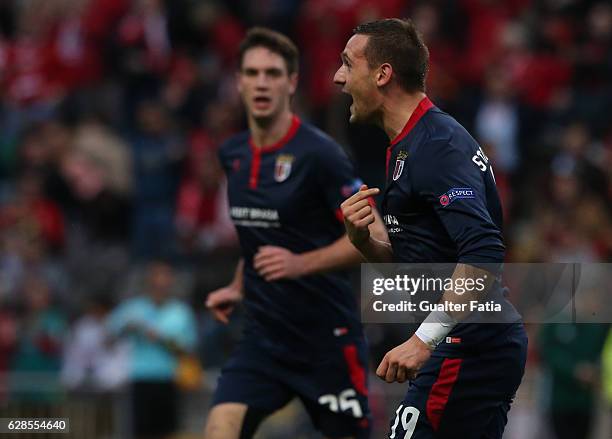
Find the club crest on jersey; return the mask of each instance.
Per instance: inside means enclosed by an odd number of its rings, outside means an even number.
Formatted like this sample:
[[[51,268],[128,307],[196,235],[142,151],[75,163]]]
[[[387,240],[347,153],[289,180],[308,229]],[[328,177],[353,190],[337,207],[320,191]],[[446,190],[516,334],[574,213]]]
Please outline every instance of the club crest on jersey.
[[[275,167],[274,176],[275,181],[280,183],[286,180],[289,176],[291,172],[293,162],[295,157],[289,154],[282,154],[277,156]]]
[[[442,206],[445,207],[447,206],[457,199],[471,199],[475,198],[474,190],[470,188],[465,187],[463,188],[451,188],[448,192],[444,194],[439,197],[439,201]]]
[[[401,175],[404,168],[405,160],[408,156],[407,152],[402,150],[398,154],[396,161],[395,167],[392,178],[394,182],[395,181],[398,180]]]

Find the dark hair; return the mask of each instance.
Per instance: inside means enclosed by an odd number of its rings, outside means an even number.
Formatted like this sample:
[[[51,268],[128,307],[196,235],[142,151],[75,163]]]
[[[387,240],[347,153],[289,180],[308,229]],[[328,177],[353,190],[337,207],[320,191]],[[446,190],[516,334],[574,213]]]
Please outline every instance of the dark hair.
[[[263,47],[281,56],[285,61],[288,73],[291,74],[298,72],[298,63],[299,53],[297,48],[293,42],[286,36],[280,33],[264,27],[254,27],[249,30],[239,47],[239,59],[241,68],[244,55],[247,50],[256,47]]]
[[[384,63],[388,63],[392,66],[398,82],[401,87],[408,92],[425,91],[425,82],[428,70],[429,58],[429,51],[414,24],[410,19],[402,19],[393,18],[374,21],[359,25],[353,30],[353,34],[363,34],[369,37],[365,50],[365,56],[371,69],[376,68]]]

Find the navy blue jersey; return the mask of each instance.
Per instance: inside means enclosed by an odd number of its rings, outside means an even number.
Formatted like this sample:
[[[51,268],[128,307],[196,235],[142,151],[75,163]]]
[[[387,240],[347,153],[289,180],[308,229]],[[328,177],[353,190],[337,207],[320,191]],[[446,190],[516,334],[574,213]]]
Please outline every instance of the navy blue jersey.
[[[458,122],[434,106],[428,98],[423,98],[402,131],[391,143],[387,153],[387,181],[382,208],[396,263],[442,263],[457,262],[490,268],[502,265],[505,249],[502,236],[502,211],[491,166],[478,144]],[[453,342],[466,346],[484,343],[498,332],[508,329],[501,325],[458,324],[449,335],[453,337]],[[504,322],[517,321],[521,318],[503,297],[499,282],[496,282],[487,298],[504,304]]]
[[[345,234],[339,207],[342,201],[359,189],[361,182],[356,176],[352,164],[340,146],[328,136],[294,116],[291,128],[277,144],[260,148],[253,145],[248,131],[238,135],[225,143],[220,150],[221,163],[227,175],[230,212],[238,233],[244,264],[245,307],[247,312],[246,334],[270,350],[286,356],[307,358],[332,347],[339,337],[361,336],[361,330],[355,298],[351,291],[347,271],[342,271],[306,276],[298,279],[267,282],[253,269],[253,259],[259,247],[266,245],[280,246],[296,253],[305,253],[331,244]]]

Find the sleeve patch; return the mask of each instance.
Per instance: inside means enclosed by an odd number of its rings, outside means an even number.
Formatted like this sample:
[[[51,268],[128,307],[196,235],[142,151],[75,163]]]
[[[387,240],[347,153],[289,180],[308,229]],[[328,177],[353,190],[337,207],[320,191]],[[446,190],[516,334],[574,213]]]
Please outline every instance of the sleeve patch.
[[[445,207],[449,205],[453,202],[458,199],[475,199],[475,192],[472,188],[463,187],[461,188],[453,188],[449,189],[446,193],[439,196],[439,201],[442,206]]]

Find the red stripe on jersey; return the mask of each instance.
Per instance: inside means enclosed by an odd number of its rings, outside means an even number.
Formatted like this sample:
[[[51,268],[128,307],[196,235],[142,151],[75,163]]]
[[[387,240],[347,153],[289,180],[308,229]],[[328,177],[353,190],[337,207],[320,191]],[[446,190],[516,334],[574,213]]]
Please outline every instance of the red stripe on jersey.
[[[257,188],[261,161],[261,154],[266,153],[274,152],[280,149],[294,137],[298,130],[301,124],[301,121],[298,116],[294,115],[293,114],[291,124],[286,134],[277,142],[271,145],[267,145],[259,147],[255,145],[251,137],[249,137],[248,141],[253,155],[251,165],[249,183],[249,187],[253,189]]]
[[[348,367],[350,378],[354,388],[359,393],[366,396],[368,393],[366,382],[366,375],[365,370],[359,361],[357,348],[353,343],[344,347],[343,350],[345,360]]]
[[[342,209],[338,208],[337,210],[336,208],[335,214],[336,218],[342,223],[344,222],[344,216],[342,212]]]
[[[391,141],[390,146],[394,146],[409,134],[416,124],[428,110],[434,106],[426,95],[419,103],[411,115],[409,119],[404,127],[400,133]]]
[[[257,188],[258,182],[260,165],[261,161],[261,149],[254,147],[252,147],[253,154],[251,163],[249,183],[249,188],[253,189]]]
[[[441,419],[443,413],[453,387],[458,377],[462,359],[452,358],[446,358],[443,362],[437,379],[430,391],[426,404],[426,413],[434,431],[438,430]]]
[[[390,146],[387,148],[386,159],[386,169],[385,174],[388,179],[388,175],[389,163],[390,159],[392,150],[395,145],[405,138],[427,111],[434,106],[434,105],[426,95],[419,103],[411,115],[409,119],[404,127],[400,133],[390,142]]]

